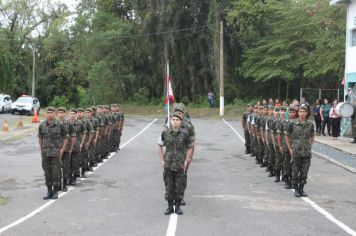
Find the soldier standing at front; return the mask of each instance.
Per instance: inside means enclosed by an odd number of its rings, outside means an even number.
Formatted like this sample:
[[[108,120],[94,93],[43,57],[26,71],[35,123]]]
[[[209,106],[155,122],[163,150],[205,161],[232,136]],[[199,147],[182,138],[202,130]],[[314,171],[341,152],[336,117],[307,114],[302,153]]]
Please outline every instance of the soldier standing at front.
[[[46,196],[42,198],[45,200],[50,199],[58,199],[58,192],[61,186],[60,182],[61,176],[61,163],[60,158],[62,158],[68,139],[68,135],[65,126],[59,123],[55,118],[55,107],[48,107],[46,111],[47,111],[47,117],[46,121],[42,122],[39,127],[38,137],[42,158],[42,167],[44,171],[44,174],[48,191]]]
[[[290,124],[289,128],[285,131],[288,148],[291,155],[293,161],[292,168],[292,183],[294,187],[296,197],[306,197],[307,195],[304,191],[304,186],[306,182],[311,161],[311,150],[314,140],[314,127],[313,123],[309,122],[306,118],[308,114],[308,107],[301,105],[298,112],[299,118]],[[291,138],[291,141],[288,139]]]
[[[161,164],[164,168],[164,178],[166,189],[165,197],[168,202],[168,207],[164,214],[168,215],[174,213],[173,202],[175,202],[175,212],[179,215],[184,214],[180,207],[184,195],[185,173],[187,169],[189,159],[191,155],[193,144],[187,130],[181,128],[182,118],[177,113],[173,113],[170,121],[171,125],[163,131],[158,142],[159,148],[159,155],[161,162]],[[167,147],[163,154],[163,146]]]

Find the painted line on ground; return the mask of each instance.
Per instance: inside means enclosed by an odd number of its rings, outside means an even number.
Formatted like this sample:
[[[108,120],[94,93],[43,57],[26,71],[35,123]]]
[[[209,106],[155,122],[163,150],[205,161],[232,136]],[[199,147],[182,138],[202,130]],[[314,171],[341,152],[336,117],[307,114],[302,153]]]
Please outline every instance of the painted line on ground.
[[[44,204],[30,213],[19,219],[8,225],[1,228],[0,229],[0,234],[1,234],[10,229],[20,224],[38,214],[64,196],[74,189],[76,188],[74,187],[69,187],[67,192],[63,192],[59,193],[58,198],[59,199],[53,200],[49,200]],[[155,119],[150,123],[143,129],[133,137],[119,147],[122,149],[140,135],[144,132],[153,124],[158,120],[156,119]],[[99,163],[97,167],[93,168],[93,172],[87,174],[89,175],[93,175],[94,171],[101,167],[104,164],[112,157],[117,153],[113,152],[109,155],[108,159],[103,159],[103,163]],[[86,180],[86,178],[81,178],[82,182]]]
[[[307,197],[301,197],[301,199],[307,203],[317,211],[329,220],[338,226],[342,229],[349,234],[353,236],[356,236],[356,231],[352,229],[348,226],[342,222],[338,220],[332,215],[324,209],[322,208],[310,199]],[[243,143],[245,143],[245,139],[237,132],[235,128],[228,123],[225,119],[221,119],[225,122],[224,123],[228,125],[239,138]],[[323,158],[326,155],[322,155]],[[295,191],[293,190],[292,190],[293,192]]]
[[[168,227],[166,232],[166,236],[175,236],[177,226],[178,216],[178,215],[174,213],[170,215],[170,217]]]

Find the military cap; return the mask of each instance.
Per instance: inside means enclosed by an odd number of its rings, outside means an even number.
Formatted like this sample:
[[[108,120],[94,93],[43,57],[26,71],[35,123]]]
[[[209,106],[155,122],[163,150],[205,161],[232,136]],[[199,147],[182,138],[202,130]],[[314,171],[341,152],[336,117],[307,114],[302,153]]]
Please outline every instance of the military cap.
[[[60,107],[56,110],[63,112],[66,112],[67,111],[65,107]]]
[[[175,111],[172,115],[172,117],[175,117],[180,119],[181,121],[182,119],[178,113],[176,112]]]
[[[97,108],[99,109],[103,109],[103,106],[102,105],[98,105]]]
[[[268,105],[264,105],[263,108],[264,109],[269,109],[269,106]]]
[[[299,108],[299,110],[304,110],[308,112],[309,112],[308,109],[308,107],[303,104],[303,106],[302,104]]]
[[[258,105],[254,105],[254,109],[258,109],[259,108]]]
[[[286,111],[288,110],[287,107],[283,106],[279,108],[281,109],[279,110]]]
[[[49,112],[55,112],[56,111],[55,107],[51,106],[47,107],[46,111]]]
[[[291,106],[288,107],[288,111],[298,111],[297,107],[291,105]]]
[[[95,106],[93,106],[91,107],[92,111],[96,111],[97,109],[97,107]]]
[[[92,107],[88,107],[88,109],[87,107],[85,111],[88,112],[92,112],[93,111]]]
[[[249,107],[253,106],[250,104],[245,105],[248,107]]]
[[[274,106],[270,105],[268,107],[269,110],[274,110],[275,109]]]
[[[116,107],[116,104],[112,104],[109,106],[113,107]]]
[[[180,106],[177,106],[174,108],[174,112],[180,112],[184,113],[184,109]]]
[[[77,109],[76,108],[72,108],[71,107],[70,112],[75,113],[77,113]]]
[[[84,112],[84,109],[82,108],[78,108],[77,111],[80,112]]]
[[[257,106],[259,107],[257,108],[262,110],[263,108],[263,106],[259,105],[261,106]]]

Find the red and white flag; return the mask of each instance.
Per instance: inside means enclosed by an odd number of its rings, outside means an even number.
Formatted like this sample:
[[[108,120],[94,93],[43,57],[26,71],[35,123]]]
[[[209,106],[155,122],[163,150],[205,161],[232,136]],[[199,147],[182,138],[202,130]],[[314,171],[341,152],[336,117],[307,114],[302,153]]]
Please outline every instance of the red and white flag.
[[[170,76],[168,76],[166,80],[166,97],[164,101],[164,105],[167,105],[169,101],[169,104],[173,104],[174,100],[175,100],[174,98],[172,86],[172,81],[171,83],[172,77]]]

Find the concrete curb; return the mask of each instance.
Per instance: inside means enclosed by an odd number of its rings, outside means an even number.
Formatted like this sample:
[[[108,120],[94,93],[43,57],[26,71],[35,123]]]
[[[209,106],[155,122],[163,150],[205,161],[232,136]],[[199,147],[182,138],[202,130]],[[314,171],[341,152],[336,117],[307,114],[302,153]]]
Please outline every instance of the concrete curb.
[[[350,172],[356,174],[356,169],[349,166],[343,164],[325,155],[318,152],[312,151],[312,153],[316,155],[321,157],[322,158],[327,160],[328,161],[329,161],[338,166],[341,167]]]
[[[315,138],[315,142],[318,142],[320,144],[322,144],[330,147],[335,149],[339,151],[341,151],[346,154],[348,154],[355,155],[355,159],[356,158],[356,154],[353,153],[340,148],[329,145],[319,141],[317,141]]]

